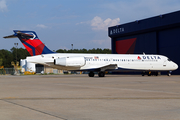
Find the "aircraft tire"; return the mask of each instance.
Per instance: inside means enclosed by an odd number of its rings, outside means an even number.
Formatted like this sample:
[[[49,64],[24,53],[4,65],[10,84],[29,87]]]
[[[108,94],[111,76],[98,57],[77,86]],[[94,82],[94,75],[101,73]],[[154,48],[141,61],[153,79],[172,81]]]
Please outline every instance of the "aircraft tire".
[[[143,72],[141,73],[143,77],[146,73],[144,72]]]
[[[158,72],[155,72],[155,75],[158,76]]]
[[[88,77],[94,77],[94,72],[90,72],[88,75],[90,76]]]
[[[171,72],[168,71],[167,74],[167,76],[171,76]]]
[[[105,72],[102,72],[102,71],[98,73],[99,78],[100,77],[104,77],[105,76]]]

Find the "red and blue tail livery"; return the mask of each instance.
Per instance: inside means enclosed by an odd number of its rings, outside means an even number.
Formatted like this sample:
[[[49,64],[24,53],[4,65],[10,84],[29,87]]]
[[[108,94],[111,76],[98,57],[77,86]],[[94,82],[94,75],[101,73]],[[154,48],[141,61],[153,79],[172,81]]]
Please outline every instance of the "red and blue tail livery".
[[[34,31],[26,31],[14,30],[14,32],[15,34],[8,36],[3,37],[6,38],[14,38],[18,37],[27,50],[30,54],[32,56],[44,54],[47,54],[54,53],[54,52],[48,49],[40,40],[37,35]]]

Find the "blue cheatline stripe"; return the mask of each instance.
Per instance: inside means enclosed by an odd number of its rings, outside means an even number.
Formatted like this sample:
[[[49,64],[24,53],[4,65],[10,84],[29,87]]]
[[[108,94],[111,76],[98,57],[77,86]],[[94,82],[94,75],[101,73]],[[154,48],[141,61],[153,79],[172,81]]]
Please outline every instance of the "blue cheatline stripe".
[[[24,42],[25,45],[32,49],[33,53],[33,57],[35,54],[35,47],[32,46],[26,42]]]

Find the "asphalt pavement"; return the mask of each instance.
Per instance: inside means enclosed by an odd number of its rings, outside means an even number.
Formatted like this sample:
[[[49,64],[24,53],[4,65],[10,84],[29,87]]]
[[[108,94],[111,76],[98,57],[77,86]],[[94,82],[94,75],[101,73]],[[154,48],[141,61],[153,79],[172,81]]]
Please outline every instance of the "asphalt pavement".
[[[31,75],[23,76],[1,75],[0,78],[0,120],[180,120],[180,76],[175,75],[169,76],[145,76],[143,77],[139,75],[106,75],[106,77],[88,77],[88,75]]]

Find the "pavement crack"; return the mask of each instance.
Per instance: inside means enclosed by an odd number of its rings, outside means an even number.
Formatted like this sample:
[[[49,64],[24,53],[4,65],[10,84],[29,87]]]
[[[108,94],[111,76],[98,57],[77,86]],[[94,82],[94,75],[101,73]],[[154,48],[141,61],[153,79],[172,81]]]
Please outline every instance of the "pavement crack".
[[[36,109],[23,105],[16,103],[8,100],[4,100],[0,99],[3,101],[14,105],[22,107],[27,109],[41,113],[47,115],[57,118],[63,120],[68,120],[68,119],[55,115],[49,113]]]
[[[112,99],[117,100],[122,100],[129,99],[133,100],[144,99],[148,100],[157,99],[180,99],[180,97],[81,97],[65,98],[45,98],[41,97],[43,98],[0,98],[0,100],[6,101],[11,100],[110,100],[108,99],[114,100]]]

